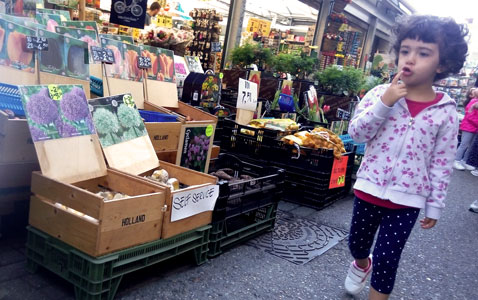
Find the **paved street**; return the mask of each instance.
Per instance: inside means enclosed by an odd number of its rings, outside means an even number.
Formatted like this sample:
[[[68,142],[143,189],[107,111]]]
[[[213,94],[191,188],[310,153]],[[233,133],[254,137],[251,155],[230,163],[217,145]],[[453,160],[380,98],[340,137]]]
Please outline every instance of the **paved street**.
[[[191,258],[186,256],[142,270],[124,277],[117,295],[118,299],[293,299],[354,299],[343,292],[343,282],[350,259],[345,239],[326,253],[303,265],[297,265],[248,245],[240,245],[198,267],[194,266]],[[454,172],[447,202],[447,207],[442,218],[434,229],[427,231],[416,226],[404,252],[392,299],[477,299],[478,287],[478,266],[477,262],[478,248],[478,215],[468,211],[468,206],[478,195],[478,178],[464,172]],[[43,270],[33,275],[25,271],[24,238],[0,240],[0,299],[36,300],[41,299],[69,299],[74,297],[72,285]],[[348,230],[352,209],[352,197],[348,197],[321,211],[280,202],[280,209],[301,217],[344,230]],[[367,289],[355,299],[367,299]]]

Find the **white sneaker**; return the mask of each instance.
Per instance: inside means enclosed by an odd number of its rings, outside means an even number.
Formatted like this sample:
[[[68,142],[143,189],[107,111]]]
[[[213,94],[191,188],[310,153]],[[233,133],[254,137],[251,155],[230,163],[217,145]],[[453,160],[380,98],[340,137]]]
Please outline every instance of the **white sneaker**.
[[[345,282],[345,288],[348,293],[353,295],[357,295],[364,289],[367,280],[372,270],[372,255],[368,256],[369,264],[368,268],[364,270],[356,265],[355,260],[351,263],[348,272]]]
[[[465,163],[463,163],[463,167],[464,166],[466,170],[471,171],[475,170],[476,168],[473,166],[469,165]]]
[[[453,164],[453,168],[457,170],[465,170],[465,168],[461,162],[462,161],[459,161],[455,160]]]
[[[478,178],[478,170],[474,170],[472,172],[471,170],[471,174],[474,176],[477,176]]]
[[[475,200],[470,206],[469,210],[473,212],[478,213],[478,200]]]

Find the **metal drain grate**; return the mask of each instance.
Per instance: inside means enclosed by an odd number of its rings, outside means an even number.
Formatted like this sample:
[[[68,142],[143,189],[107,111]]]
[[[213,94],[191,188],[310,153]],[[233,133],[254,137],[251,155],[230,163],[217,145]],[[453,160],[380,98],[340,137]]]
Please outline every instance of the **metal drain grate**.
[[[277,214],[277,220],[274,231],[263,235],[248,242],[248,245],[258,248],[296,264],[301,265],[306,263],[330,249],[344,239],[348,235],[347,231],[342,230],[325,225],[319,224],[311,220],[298,217],[286,212],[279,210]]]

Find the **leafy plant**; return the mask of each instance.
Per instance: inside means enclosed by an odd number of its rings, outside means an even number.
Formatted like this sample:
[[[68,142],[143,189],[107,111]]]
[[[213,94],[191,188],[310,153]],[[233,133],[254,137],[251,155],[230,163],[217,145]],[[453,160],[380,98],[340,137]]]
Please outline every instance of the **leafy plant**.
[[[324,71],[315,73],[315,79],[319,81],[319,85],[321,90],[332,94],[341,95],[343,94],[348,95],[358,94],[362,85],[364,81],[364,76],[362,70],[351,67],[346,67],[341,69],[336,66],[329,66]]]
[[[315,58],[308,56],[304,53],[300,55],[281,53],[273,58],[273,67],[275,71],[283,73],[288,73],[294,76],[299,76],[297,77],[303,78],[309,74],[313,72],[318,60]]]
[[[254,54],[254,46],[250,44],[245,44],[245,45],[234,48],[231,54],[231,58],[233,65],[236,65],[240,67],[245,67],[253,63],[254,63],[255,59]]]
[[[370,76],[366,77],[360,89],[360,92],[361,96],[365,95],[368,91],[379,85],[383,83],[383,82],[382,78],[374,76]]]
[[[273,56],[272,50],[268,48],[265,48],[260,45],[245,44],[245,45],[234,48],[231,55],[232,64],[241,67],[245,67],[249,65],[254,64],[259,65],[257,66],[264,69],[271,64]]]

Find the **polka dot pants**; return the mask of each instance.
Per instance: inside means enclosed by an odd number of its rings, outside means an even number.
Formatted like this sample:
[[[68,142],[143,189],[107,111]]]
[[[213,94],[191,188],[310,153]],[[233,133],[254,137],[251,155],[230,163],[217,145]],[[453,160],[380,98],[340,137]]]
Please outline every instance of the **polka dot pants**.
[[[377,229],[379,229],[378,235],[373,252],[373,268],[371,281],[371,285],[375,290],[388,295],[392,292],[401,254],[407,240],[419,214],[420,209],[416,208],[392,209],[377,206],[364,201],[356,197],[355,200],[349,238],[349,248],[353,257],[356,259],[368,258],[372,246]]]

